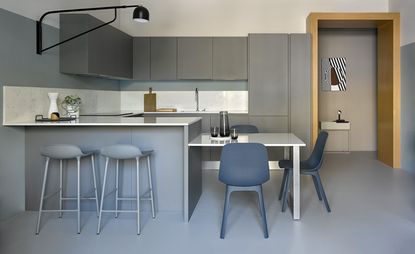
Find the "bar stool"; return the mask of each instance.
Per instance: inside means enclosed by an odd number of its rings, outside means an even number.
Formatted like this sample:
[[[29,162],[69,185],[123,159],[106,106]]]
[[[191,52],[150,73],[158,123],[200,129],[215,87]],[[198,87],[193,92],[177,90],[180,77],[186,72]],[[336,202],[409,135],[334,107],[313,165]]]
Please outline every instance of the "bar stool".
[[[104,178],[102,187],[101,202],[99,213],[98,225],[97,230],[97,234],[100,234],[102,213],[105,212],[114,212],[117,219],[119,212],[137,212],[137,234],[140,235],[140,200],[146,200],[151,202],[152,218],[155,219],[155,212],[154,197],[152,181],[150,162],[150,156],[153,152],[152,150],[146,151],[142,151],[138,148],[134,146],[130,145],[114,145],[102,148],[100,154],[106,158],[105,165]],[[136,179],[137,183],[136,188],[137,197],[133,198],[119,197],[119,160],[131,160],[135,158],[136,164]],[[140,159],[145,157],[147,161],[148,174],[149,190],[142,195],[146,197],[149,192],[149,196],[147,197],[140,198],[139,187],[139,179]],[[116,160],[116,184],[115,189],[107,194],[105,194],[105,190],[107,177],[108,166],[110,158]],[[107,195],[115,191],[115,210],[103,210],[104,198]],[[126,200],[137,200],[137,210],[119,210],[118,205],[119,201],[123,201]]]
[[[40,226],[41,216],[43,212],[60,212],[59,217],[61,218],[63,212],[77,212],[77,233],[80,234],[80,201],[85,199],[90,200],[96,200],[97,217],[99,210],[96,177],[94,158],[94,153],[83,153],[79,147],[72,145],[63,144],[61,145],[55,145],[44,147],[41,152],[42,156],[46,157],[46,160],[43,180],[40,201],[39,210],[36,228],[36,234],[39,234],[39,230]],[[62,174],[63,170],[63,160],[70,160],[75,158],[77,161],[77,197],[63,197],[63,178]],[[95,197],[81,197],[80,190],[80,177],[81,163],[81,158],[90,156],[91,160],[93,177],[93,186]],[[49,164],[51,159],[58,160],[60,165],[59,182],[59,189],[52,193],[45,196],[45,191],[49,168]],[[59,210],[43,210],[43,204],[44,200],[49,198],[59,192]],[[77,200],[77,209],[73,210],[66,209],[62,209],[62,202],[69,200]]]

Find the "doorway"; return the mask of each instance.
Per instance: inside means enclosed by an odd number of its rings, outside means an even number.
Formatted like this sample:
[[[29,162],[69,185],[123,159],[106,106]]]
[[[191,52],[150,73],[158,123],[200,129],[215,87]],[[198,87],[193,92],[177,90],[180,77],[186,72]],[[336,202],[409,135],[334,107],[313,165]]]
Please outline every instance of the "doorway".
[[[320,29],[376,29],[377,35],[377,72],[376,91],[377,103],[376,124],[377,130],[376,137],[376,147],[378,160],[392,167],[396,168],[400,168],[400,20],[399,13],[311,13],[307,19],[307,30],[312,36],[312,131],[312,140],[314,143],[318,135],[319,123],[319,34]]]

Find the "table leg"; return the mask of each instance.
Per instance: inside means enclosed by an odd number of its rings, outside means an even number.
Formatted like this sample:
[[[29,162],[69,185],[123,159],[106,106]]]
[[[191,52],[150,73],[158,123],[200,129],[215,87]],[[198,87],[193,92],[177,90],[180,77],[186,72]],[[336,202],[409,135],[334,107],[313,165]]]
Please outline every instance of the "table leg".
[[[290,158],[290,147],[286,146],[285,148],[284,146],[284,152],[283,157],[284,155],[284,160],[289,160]]]
[[[295,220],[299,220],[300,218],[300,147],[298,146],[294,146],[293,149],[293,182],[292,186],[293,194],[293,208],[292,206],[293,212],[293,219]]]

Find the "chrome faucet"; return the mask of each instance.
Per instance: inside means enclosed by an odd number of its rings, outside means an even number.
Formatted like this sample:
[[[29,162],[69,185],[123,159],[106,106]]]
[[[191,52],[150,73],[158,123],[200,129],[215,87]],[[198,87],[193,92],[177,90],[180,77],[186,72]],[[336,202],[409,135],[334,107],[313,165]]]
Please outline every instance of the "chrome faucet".
[[[197,87],[195,90],[195,94],[196,108],[197,113],[199,110],[199,92]]]

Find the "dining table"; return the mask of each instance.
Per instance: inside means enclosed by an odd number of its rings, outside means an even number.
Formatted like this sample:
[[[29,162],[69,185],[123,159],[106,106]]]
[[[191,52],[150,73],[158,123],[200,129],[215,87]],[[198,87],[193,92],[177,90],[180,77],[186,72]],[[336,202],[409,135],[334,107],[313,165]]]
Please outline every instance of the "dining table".
[[[189,153],[188,162],[189,171],[188,178],[189,182],[187,191],[191,192],[192,187],[199,185],[192,182],[192,176],[198,176],[200,185],[201,179],[201,173],[196,173],[201,170],[195,170],[195,168],[201,169],[200,162],[201,158],[200,154],[203,147],[222,147],[229,143],[260,143],[267,147],[280,147],[284,148],[284,159],[293,159],[293,170],[292,187],[290,201],[290,205],[294,221],[295,220],[300,220],[300,148],[307,145],[293,133],[252,133],[246,134],[240,133],[237,139],[221,138],[212,138],[209,133],[202,133],[191,140],[188,144]],[[190,195],[185,200],[189,200],[189,208],[188,219],[189,219],[201,195],[196,195],[192,197]]]

